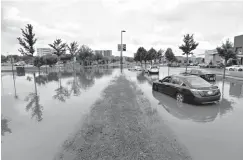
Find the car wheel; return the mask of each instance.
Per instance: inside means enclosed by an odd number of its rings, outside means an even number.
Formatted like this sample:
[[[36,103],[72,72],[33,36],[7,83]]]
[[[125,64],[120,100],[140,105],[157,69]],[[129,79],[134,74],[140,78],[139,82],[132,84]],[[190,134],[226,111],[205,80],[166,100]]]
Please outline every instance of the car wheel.
[[[183,103],[184,101],[184,95],[180,93],[178,93],[177,92],[176,97],[177,102]]]
[[[154,91],[158,91],[158,85],[153,84],[153,89]]]
[[[230,67],[229,71],[233,71],[232,67],[231,69]]]
[[[243,69],[240,68],[238,71],[243,71]]]

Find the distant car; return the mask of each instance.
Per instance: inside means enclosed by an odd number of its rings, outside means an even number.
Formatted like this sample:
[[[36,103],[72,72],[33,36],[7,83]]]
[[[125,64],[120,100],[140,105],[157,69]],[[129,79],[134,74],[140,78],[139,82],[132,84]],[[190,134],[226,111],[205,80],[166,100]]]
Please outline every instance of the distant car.
[[[13,65],[16,66],[25,66],[27,64],[23,61],[18,61],[20,62],[17,62]]]
[[[199,67],[202,68],[208,68],[209,66],[209,65],[202,63],[204,64],[199,64]]]
[[[235,67],[235,71],[243,71],[243,65],[238,65],[236,66]]]
[[[181,66],[177,63],[174,63],[169,66],[171,67],[179,67]]]
[[[148,73],[151,74],[159,74],[159,67],[157,66],[152,66],[148,69]]]
[[[147,72],[148,74],[148,70],[152,67],[149,65],[147,66],[146,66],[144,70],[146,74]]]
[[[135,66],[135,70],[138,71],[142,71],[143,70],[141,66]]]
[[[216,80],[216,74],[214,74],[210,72],[203,71],[198,69],[193,69],[191,70],[186,73],[185,72],[180,74],[184,74],[193,75],[200,77],[209,82],[215,82]]]
[[[173,76],[168,76],[161,80],[153,82],[152,86],[152,90],[164,93],[176,98],[177,102],[192,102],[200,104],[207,103],[212,103],[220,101],[221,93],[218,87],[211,84],[205,80],[197,76],[191,75],[171,75]]]
[[[225,70],[233,71],[237,71],[239,67],[239,65],[233,65],[225,68],[227,69]]]

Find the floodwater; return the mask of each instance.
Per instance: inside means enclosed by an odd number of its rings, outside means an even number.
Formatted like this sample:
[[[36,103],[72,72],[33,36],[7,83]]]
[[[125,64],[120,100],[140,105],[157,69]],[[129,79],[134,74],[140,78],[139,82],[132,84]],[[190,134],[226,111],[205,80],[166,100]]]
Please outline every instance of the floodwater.
[[[35,91],[34,74],[27,74],[24,76],[16,76],[16,87],[17,99],[14,95],[13,79],[11,74],[2,75],[2,100],[1,104],[2,108],[2,121],[5,125],[2,126],[2,160],[14,160],[18,159],[23,160],[35,160],[52,159],[68,136],[74,132],[82,121],[85,115],[89,112],[90,108],[95,101],[101,97],[102,90],[108,86],[113,77],[119,74],[119,70],[114,70],[110,69],[106,70],[102,69],[97,69],[93,70],[79,71],[75,73],[51,74],[41,74],[40,76],[36,72],[36,89]]]
[[[215,104],[198,106],[188,104],[178,105],[175,99],[164,94],[152,91],[152,81],[160,79],[169,74],[167,68],[160,68],[160,75],[147,76],[140,72],[131,72],[127,71],[127,75],[130,79],[138,84],[149,100],[153,107],[157,109],[167,125],[172,129],[177,137],[188,149],[193,159],[200,160],[227,160],[231,159],[238,160],[243,160],[243,127],[242,123],[243,119],[243,81],[229,80],[223,81],[217,76],[218,81],[216,83],[220,88],[222,95],[222,99],[219,104]],[[181,72],[182,68],[170,69],[170,73],[175,74]]]
[[[43,73],[34,75],[32,74],[27,74],[23,76],[16,76],[16,99],[15,94],[13,79],[11,74],[2,73],[2,86],[1,90],[2,94],[2,160],[14,160],[16,159],[33,160],[53,159],[60,149],[63,143],[69,135],[74,133],[83,121],[84,117],[88,114],[93,103],[102,96],[102,90],[106,88],[114,77],[120,74],[120,69],[100,69],[89,70],[81,70],[74,73],[55,73],[47,74]],[[241,124],[243,120],[243,83],[238,81],[223,81],[219,79],[216,83],[220,88],[222,93],[222,100],[219,104],[198,106],[185,104],[179,106],[173,98],[167,96],[157,92],[153,92],[151,85],[153,81],[168,75],[168,68],[160,68],[160,76],[147,76],[139,72],[132,72],[125,69],[123,73],[129,79],[137,84],[151,103],[152,107],[156,108],[160,115],[167,125],[171,128],[175,135],[189,151],[193,159],[199,160],[212,159],[229,160],[227,159],[239,160],[243,160],[243,141],[242,137],[243,133],[243,125]],[[172,75],[181,72],[181,69],[174,68],[169,71]]]

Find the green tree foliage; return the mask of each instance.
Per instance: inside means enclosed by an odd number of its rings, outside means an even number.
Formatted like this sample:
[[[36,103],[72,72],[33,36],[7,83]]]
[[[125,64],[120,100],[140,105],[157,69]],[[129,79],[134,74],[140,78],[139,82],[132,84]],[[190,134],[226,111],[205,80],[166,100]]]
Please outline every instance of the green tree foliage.
[[[49,44],[50,47],[54,49],[54,54],[55,54],[59,57],[64,54],[66,53],[66,45],[67,47],[66,43],[63,43],[61,39],[57,39],[52,43],[54,44]]]
[[[67,47],[72,58],[76,56],[78,54],[78,50],[79,46],[78,43],[74,41],[75,42],[70,43],[70,45],[67,45]]]
[[[38,67],[39,68],[46,63],[44,61],[43,58],[44,57],[38,57],[38,56],[34,58],[34,66]]]
[[[171,63],[177,60],[176,59],[176,58],[171,48],[167,48],[166,52],[165,53],[165,57],[168,62]]]
[[[1,56],[1,63],[3,63],[7,62],[8,58],[6,56],[2,55]]]
[[[93,53],[92,49],[85,45],[83,45],[79,48],[77,58],[78,60],[84,62],[82,63],[90,61],[93,59]]]
[[[146,60],[149,60],[151,63],[152,66],[152,60],[155,60],[157,56],[157,51],[153,48],[151,48],[148,52],[147,57],[146,55]]]
[[[136,54],[136,58],[139,62],[140,60],[141,65],[143,60],[144,60],[146,64],[147,58],[147,54],[148,54],[145,48],[141,47],[139,47]]]
[[[160,63],[163,56],[164,51],[160,49],[157,53],[156,59],[159,60]]]
[[[187,34],[185,35],[184,36],[183,42],[185,43],[180,46],[179,45],[179,50],[180,48],[183,52],[183,56],[184,55],[186,54],[187,58],[187,63],[188,65],[188,55],[193,54],[192,51],[196,49],[199,44],[200,43],[196,43],[194,40],[194,35]],[[187,65],[186,66],[186,73],[187,71]]]
[[[97,63],[104,58],[102,54],[98,53],[95,53],[93,57],[93,60],[97,61]]]
[[[33,26],[31,24],[27,24],[25,28],[26,29],[21,29],[23,38],[19,37],[16,39],[20,42],[19,43],[23,48],[18,49],[18,50],[22,55],[26,55],[33,56],[33,55],[35,51],[34,46],[35,42],[36,44],[37,38],[35,38],[35,35],[33,31]]]
[[[72,57],[72,55],[70,54],[64,54],[60,56],[60,60],[65,64],[67,61],[71,61]]]
[[[224,77],[225,79],[225,68],[228,60],[232,58],[233,59],[237,58],[236,57],[236,53],[234,52],[233,43],[228,40],[230,39],[227,39],[225,43],[224,43],[219,47],[216,48],[217,52],[218,52],[219,56],[223,58],[225,62],[224,69],[223,79]]]
[[[201,61],[203,63],[205,63],[205,59],[203,57]]]
[[[53,54],[47,54],[42,57],[43,60],[45,65],[49,65],[51,67],[56,64],[58,60],[58,56]]]

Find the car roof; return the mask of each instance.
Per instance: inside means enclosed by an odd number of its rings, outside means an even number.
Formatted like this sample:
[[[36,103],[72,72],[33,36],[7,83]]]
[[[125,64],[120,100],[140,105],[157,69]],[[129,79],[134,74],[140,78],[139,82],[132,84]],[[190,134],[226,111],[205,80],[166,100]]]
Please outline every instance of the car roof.
[[[172,77],[185,78],[198,78],[198,76],[186,74],[177,74],[179,75],[175,74],[177,75],[172,75]]]

